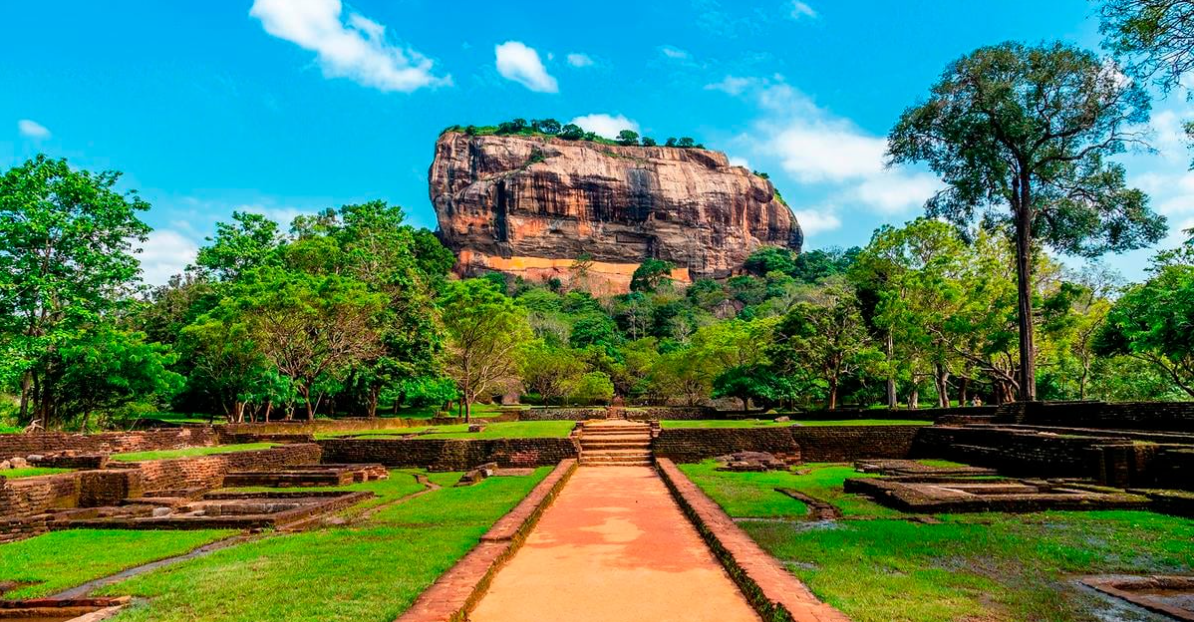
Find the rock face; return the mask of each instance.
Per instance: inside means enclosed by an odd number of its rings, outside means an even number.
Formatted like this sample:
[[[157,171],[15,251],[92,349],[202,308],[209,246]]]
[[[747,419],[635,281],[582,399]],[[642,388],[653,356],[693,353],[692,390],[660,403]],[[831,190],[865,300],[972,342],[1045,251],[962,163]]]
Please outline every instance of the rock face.
[[[648,257],[675,263],[673,278],[683,281],[701,277],[724,278],[740,270],[747,257],[761,245],[783,246],[799,251],[803,235],[790,209],[778,198],[770,182],[728,162],[725,154],[699,149],[612,146],[598,143],[526,136],[469,136],[456,131],[440,135],[430,173],[430,194],[437,214],[442,241],[459,256],[458,270],[466,276],[494,269],[538,281],[575,276],[574,259],[586,253],[594,259],[587,272],[591,289],[607,293],[627,290],[632,272]]]

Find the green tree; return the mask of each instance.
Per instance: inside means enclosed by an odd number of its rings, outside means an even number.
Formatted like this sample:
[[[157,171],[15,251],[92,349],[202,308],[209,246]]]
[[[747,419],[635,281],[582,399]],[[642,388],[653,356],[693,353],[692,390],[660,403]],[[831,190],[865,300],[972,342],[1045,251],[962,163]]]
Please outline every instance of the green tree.
[[[564,125],[558,133],[558,137],[567,140],[580,140],[584,138],[585,134],[584,130],[577,125],[570,123]]]
[[[137,401],[166,401],[183,385],[184,377],[168,369],[175,359],[166,345],[146,342],[144,333],[126,332],[102,325],[94,329],[84,331],[76,337],[62,344],[59,352],[60,365],[56,366],[57,376],[51,380],[57,389],[56,406],[61,417],[81,417],[79,427],[81,431],[88,431],[90,417],[96,413],[111,413],[122,406]]]
[[[665,281],[670,279],[671,272],[675,267],[672,262],[652,258],[648,258],[641,263],[632,275],[630,286],[631,292],[653,292]]]
[[[749,412],[750,399],[764,403],[774,401],[782,394],[777,388],[780,382],[767,365],[756,364],[754,365],[738,365],[728,368],[716,376],[713,381],[712,398],[732,397],[741,400],[743,413]]]
[[[610,377],[606,374],[598,371],[584,373],[575,383],[569,396],[572,401],[579,404],[607,403],[614,397],[615,389]]]
[[[632,130],[624,129],[619,132],[615,141],[620,145],[625,146],[633,146],[638,145],[639,137],[638,133]]]
[[[256,275],[252,282],[246,283],[237,300],[249,326],[251,336],[266,359],[286,378],[302,400],[308,420],[312,421],[330,379],[343,379],[353,367],[381,356],[383,352],[377,330],[377,318],[385,303],[384,296],[371,292],[362,282],[336,275],[321,276],[268,268]]]
[[[825,304],[799,303],[779,322],[766,354],[777,374],[815,378],[825,393],[826,408],[833,410],[837,407],[840,388],[845,380],[859,373],[865,367],[881,357],[871,346],[870,339],[853,293],[846,288],[834,288],[826,293]]]
[[[1124,355],[1144,361],[1169,378],[1190,397],[1194,397],[1194,321],[1194,265],[1188,264],[1157,265],[1153,275],[1144,283],[1130,288],[1113,306],[1095,340],[1095,351],[1103,356]]]
[[[753,252],[744,263],[744,268],[749,272],[757,276],[764,276],[771,272],[780,272],[786,274],[792,274],[795,270],[795,254],[789,249],[772,246],[764,246]]]
[[[647,136],[643,136],[641,140],[642,146],[647,147],[652,147],[657,146],[656,140],[652,138]]]
[[[19,383],[21,422],[37,419],[45,426],[59,412],[57,382],[65,373],[58,349],[79,337],[80,333],[104,323],[110,315],[127,306],[128,296],[139,274],[139,264],[133,254],[133,243],[145,241],[150,228],[137,217],[150,206],[132,192],[121,194],[115,188],[121,174],[114,172],[93,173],[73,169],[66,162],[40,155],[0,175],[0,360],[0,378]]]
[[[1021,399],[1035,400],[1035,350],[1032,321],[1032,258],[1037,241],[1064,253],[1087,256],[1142,247],[1160,240],[1165,231],[1164,219],[1151,211],[1144,193],[1126,186],[1123,166],[1105,159],[1141,139],[1133,130],[1148,119],[1149,103],[1146,92],[1111,63],[1089,52],[1059,43],[1036,47],[1009,43],[981,48],[951,64],[924,103],[906,110],[889,135],[889,156],[893,163],[926,162],[947,184],[926,205],[927,214],[967,226],[981,209],[984,224],[1010,223],[1016,239],[1020,369],[1018,387]],[[1010,213],[1001,218],[995,210],[1006,205]]]
[[[481,279],[449,282],[440,300],[448,342],[447,368],[461,392],[466,421],[471,415],[471,405],[482,396],[518,378],[519,352],[531,338],[531,331],[522,308],[518,307],[511,298],[496,290],[492,284]]]
[[[540,341],[526,348],[521,357],[521,375],[524,387],[530,392],[537,393],[544,404],[549,404],[562,398],[569,393],[585,371],[585,366],[582,360],[570,349],[549,346]]]
[[[262,266],[271,261],[283,237],[277,223],[259,214],[234,211],[232,215],[233,223],[217,223],[215,236],[207,238],[209,244],[201,248],[196,258],[196,266],[211,272],[220,281],[233,281],[248,270]]]

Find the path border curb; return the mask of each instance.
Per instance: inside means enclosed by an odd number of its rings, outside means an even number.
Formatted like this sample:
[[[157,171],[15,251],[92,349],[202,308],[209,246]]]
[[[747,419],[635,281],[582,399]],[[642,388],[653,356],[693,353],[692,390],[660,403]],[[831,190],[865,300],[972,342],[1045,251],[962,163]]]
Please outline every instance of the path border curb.
[[[786,570],[779,562],[756,543],[713,501],[667,458],[657,458],[656,468],[673,497],[730,576],[762,618],[768,622],[852,622],[845,614],[816,598],[803,582]]]
[[[519,549],[542,515],[555,499],[578,467],[577,460],[570,458],[562,461],[513,509],[497,521],[481,538],[477,545],[422,593],[407,611],[398,617],[395,622],[464,622],[470,612],[486,592],[493,578],[500,569]]]

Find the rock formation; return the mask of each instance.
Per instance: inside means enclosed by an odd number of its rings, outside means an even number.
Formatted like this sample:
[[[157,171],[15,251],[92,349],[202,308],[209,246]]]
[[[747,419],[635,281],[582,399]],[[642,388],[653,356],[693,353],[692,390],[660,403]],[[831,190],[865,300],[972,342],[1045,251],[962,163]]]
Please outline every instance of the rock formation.
[[[453,131],[440,135],[430,173],[430,190],[443,242],[459,255],[458,272],[469,275],[495,269],[541,282],[555,276],[567,281],[576,258],[587,253],[593,260],[588,272],[592,289],[605,293],[627,291],[632,272],[648,257],[673,262],[673,278],[684,281],[702,277],[722,278],[740,271],[746,258],[761,245],[785,246],[799,251],[803,235],[790,208],[779,199],[771,183],[744,168],[730,165],[723,153],[693,148],[620,146],[537,136],[472,136]]]

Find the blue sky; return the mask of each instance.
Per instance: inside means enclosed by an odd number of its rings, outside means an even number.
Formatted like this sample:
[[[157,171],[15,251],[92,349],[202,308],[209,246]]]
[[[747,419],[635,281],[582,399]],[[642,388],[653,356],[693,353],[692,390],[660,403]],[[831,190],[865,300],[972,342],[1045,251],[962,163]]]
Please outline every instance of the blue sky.
[[[0,169],[43,151],[89,169],[117,169],[154,207],[145,219],[157,229],[142,255],[148,282],[160,282],[184,266],[216,224],[236,209],[261,212],[287,223],[294,214],[376,197],[404,206],[414,224],[435,228],[425,181],[437,133],[449,124],[487,124],[515,117],[581,119],[592,129],[609,132],[628,125],[657,138],[688,135],[758,170],[768,171],[806,229],[808,248],[865,243],[876,225],[911,220],[938,182],[923,170],[882,168],[883,137],[901,111],[923,95],[948,62],[978,46],[1009,40],[1059,39],[1097,48],[1099,41],[1093,5],[1083,0],[736,1],[688,0],[539,3],[408,0],[252,0],[87,2],[83,1],[4,2],[0,17]],[[1155,153],[1125,155],[1130,177],[1177,228],[1194,226],[1194,179],[1177,129],[1191,106],[1179,93],[1154,105]],[[1139,278],[1152,250],[1106,259],[1130,278]]]

